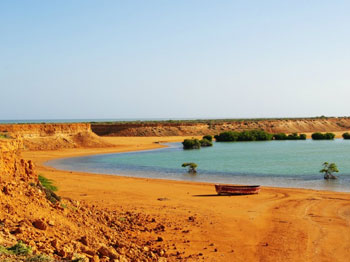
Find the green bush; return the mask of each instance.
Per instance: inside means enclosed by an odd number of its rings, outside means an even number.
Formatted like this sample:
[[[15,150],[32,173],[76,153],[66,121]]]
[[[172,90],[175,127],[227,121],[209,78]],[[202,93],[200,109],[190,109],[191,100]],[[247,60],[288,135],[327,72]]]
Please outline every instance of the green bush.
[[[11,252],[11,254],[18,255],[24,255],[24,256],[28,255],[32,253],[32,251],[31,247],[24,244],[23,242],[19,241],[18,243],[13,246],[7,249],[7,250]]]
[[[11,136],[5,133],[0,133],[0,138],[6,139],[10,139],[11,137]]]
[[[0,256],[2,254],[9,255],[7,254],[12,254],[11,250],[10,252],[6,247],[2,246],[0,246]]]
[[[40,255],[35,255],[30,257],[25,260],[25,262],[52,262],[54,261],[53,258],[50,257],[42,254],[38,254]]]
[[[62,200],[61,199],[54,191],[57,191],[58,189],[54,184],[53,186],[53,181],[41,175],[39,175],[38,178],[40,183],[37,185],[41,190],[45,192],[46,196],[47,199],[54,204],[58,201]]]
[[[213,143],[210,141],[204,138],[201,140],[200,141],[200,145],[203,147],[213,146]]]
[[[276,133],[278,134],[274,134],[273,137],[275,140],[287,140],[287,135],[284,133]]]
[[[335,138],[335,134],[333,133],[323,133],[325,134],[318,132],[312,134],[312,139],[315,140],[331,140]]]
[[[197,170],[196,169],[198,165],[196,163],[190,162],[185,162],[187,163],[183,163],[182,166],[183,167],[188,167],[188,172],[191,173],[197,173]]]
[[[306,140],[307,136],[306,134],[300,134],[299,137],[300,140]]]
[[[52,180],[45,177],[41,175],[39,175],[38,178],[40,182],[43,187],[52,191],[57,191],[58,189],[54,184],[53,186],[53,182]]]
[[[347,132],[342,135],[344,139],[350,139],[350,133]]]
[[[181,143],[183,144],[183,148],[186,149],[199,149],[201,146],[201,144],[199,140],[197,139],[186,139]]]
[[[214,138],[215,138],[217,142],[230,142],[237,141],[237,139],[239,134],[238,132],[230,131],[226,131],[228,132],[223,132],[218,135],[215,135]]]
[[[241,131],[243,132],[239,132],[237,139],[237,141],[254,141],[255,139],[255,137],[251,131]]]
[[[256,140],[254,141],[261,141],[272,140],[273,136],[273,135],[269,133],[262,130],[254,130],[249,132],[252,134],[254,140],[252,141]]]
[[[324,139],[324,135],[322,133],[318,132],[314,133],[311,135],[312,139],[316,140],[320,140]]]
[[[298,140],[299,138],[298,134],[296,133],[291,133],[293,134],[289,134],[287,137],[288,140]]]
[[[271,140],[273,137],[273,135],[264,131],[260,130],[252,130],[250,131],[235,132],[233,131],[223,132],[218,135],[215,136],[216,141],[219,142],[241,141],[262,141]]]
[[[211,135],[207,135],[203,136],[203,140],[204,139],[211,141],[213,140],[213,136]]]
[[[333,133],[326,133],[325,135],[326,139],[334,139],[335,138],[335,134]]]
[[[276,140],[305,140],[306,138],[306,134],[302,134],[298,135],[297,133],[294,133],[287,135],[284,133],[276,133],[278,134],[274,134],[273,137]]]

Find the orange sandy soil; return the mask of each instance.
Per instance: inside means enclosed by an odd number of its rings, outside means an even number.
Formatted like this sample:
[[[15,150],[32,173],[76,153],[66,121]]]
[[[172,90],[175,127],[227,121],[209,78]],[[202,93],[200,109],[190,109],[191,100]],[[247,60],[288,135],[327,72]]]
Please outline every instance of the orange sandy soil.
[[[350,194],[322,191],[263,187],[259,195],[243,196],[216,196],[213,184],[122,177],[107,175],[99,175],[76,172],[61,171],[42,165],[49,159],[113,152],[147,149],[161,147],[156,141],[180,141],[184,137],[108,137],[103,139],[116,145],[114,148],[100,149],[70,149],[54,151],[42,151],[22,152],[26,158],[34,160],[37,171],[54,180],[58,186],[60,196],[67,197],[116,210],[131,210],[145,213],[178,226],[165,231],[161,236],[169,247],[176,245],[177,250],[186,254],[200,254],[194,259],[185,261],[350,261]]]

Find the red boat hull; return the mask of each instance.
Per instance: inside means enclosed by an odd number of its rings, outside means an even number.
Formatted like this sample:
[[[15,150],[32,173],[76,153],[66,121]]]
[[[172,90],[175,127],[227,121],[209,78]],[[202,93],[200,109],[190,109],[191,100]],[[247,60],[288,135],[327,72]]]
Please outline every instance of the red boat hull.
[[[260,189],[260,187],[259,185],[247,186],[242,186],[226,185],[222,185],[216,184],[215,186],[216,192],[220,195],[238,195],[255,194],[259,193]]]

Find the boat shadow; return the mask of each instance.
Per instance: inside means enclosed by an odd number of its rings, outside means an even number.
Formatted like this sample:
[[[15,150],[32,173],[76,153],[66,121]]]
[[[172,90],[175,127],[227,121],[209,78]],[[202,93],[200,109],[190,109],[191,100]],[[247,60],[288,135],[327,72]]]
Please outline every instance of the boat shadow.
[[[201,195],[192,195],[192,197],[235,197],[244,196],[246,195],[240,194],[225,195],[213,194],[203,194]]]

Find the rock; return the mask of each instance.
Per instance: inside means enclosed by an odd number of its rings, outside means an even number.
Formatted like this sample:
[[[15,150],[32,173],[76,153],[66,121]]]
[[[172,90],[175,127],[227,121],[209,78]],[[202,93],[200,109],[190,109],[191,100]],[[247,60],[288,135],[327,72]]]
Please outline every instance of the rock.
[[[99,247],[98,251],[102,256],[106,256],[112,259],[117,259],[119,257],[115,250],[113,248],[109,248],[106,246],[102,244],[101,243],[100,249]]]
[[[86,246],[82,246],[81,248],[82,252],[91,256],[97,255],[96,254],[96,252],[88,247]]]
[[[56,253],[61,257],[67,257],[67,253],[65,249],[64,248],[60,250]]]
[[[55,225],[55,222],[52,220],[51,219],[48,223],[48,225],[53,226]]]
[[[100,262],[100,260],[98,256],[96,255],[94,255],[90,260],[90,262]]]
[[[72,257],[71,259],[74,261],[89,262],[89,259],[83,254],[75,253]]]
[[[125,256],[121,255],[119,258],[119,261],[122,262],[129,262],[129,261]]]
[[[149,247],[146,246],[142,249],[144,249],[144,251],[148,252],[150,250]]]
[[[158,262],[167,262],[167,259],[163,257],[162,257],[158,259]]]
[[[46,222],[40,219],[35,220],[33,223],[32,223],[35,228],[42,230],[46,230],[47,228],[47,224],[45,223]]]
[[[170,199],[167,198],[157,198],[158,201],[166,201]]]
[[[161,242],[163,241],[163,238],[159,236],[158,237],[156,241]]]
[[[55,239],[50,242],[51,246],[55,248],[57,250],[59,246],[58,241],[59,240]]]
[[[19,234],[24,232],[25,228],[21,226],[22,227],[17,227],[15,230],[11,231],[11,234],[15,234],[13,235]]]
[[[88,240],[86,236],[81,237],[78,241],[79,241],[83,244],[87,246],[89,245]]]
[[[10,187],[4,186],[2,190],[2,191],[5,195],[9,195],[11,190],[8,188]]]
[[[59,256],[64,257],[69,257],[73,256],[74,252],[73,254],[73,249],[69,246],[65,246],[57,252]]]

